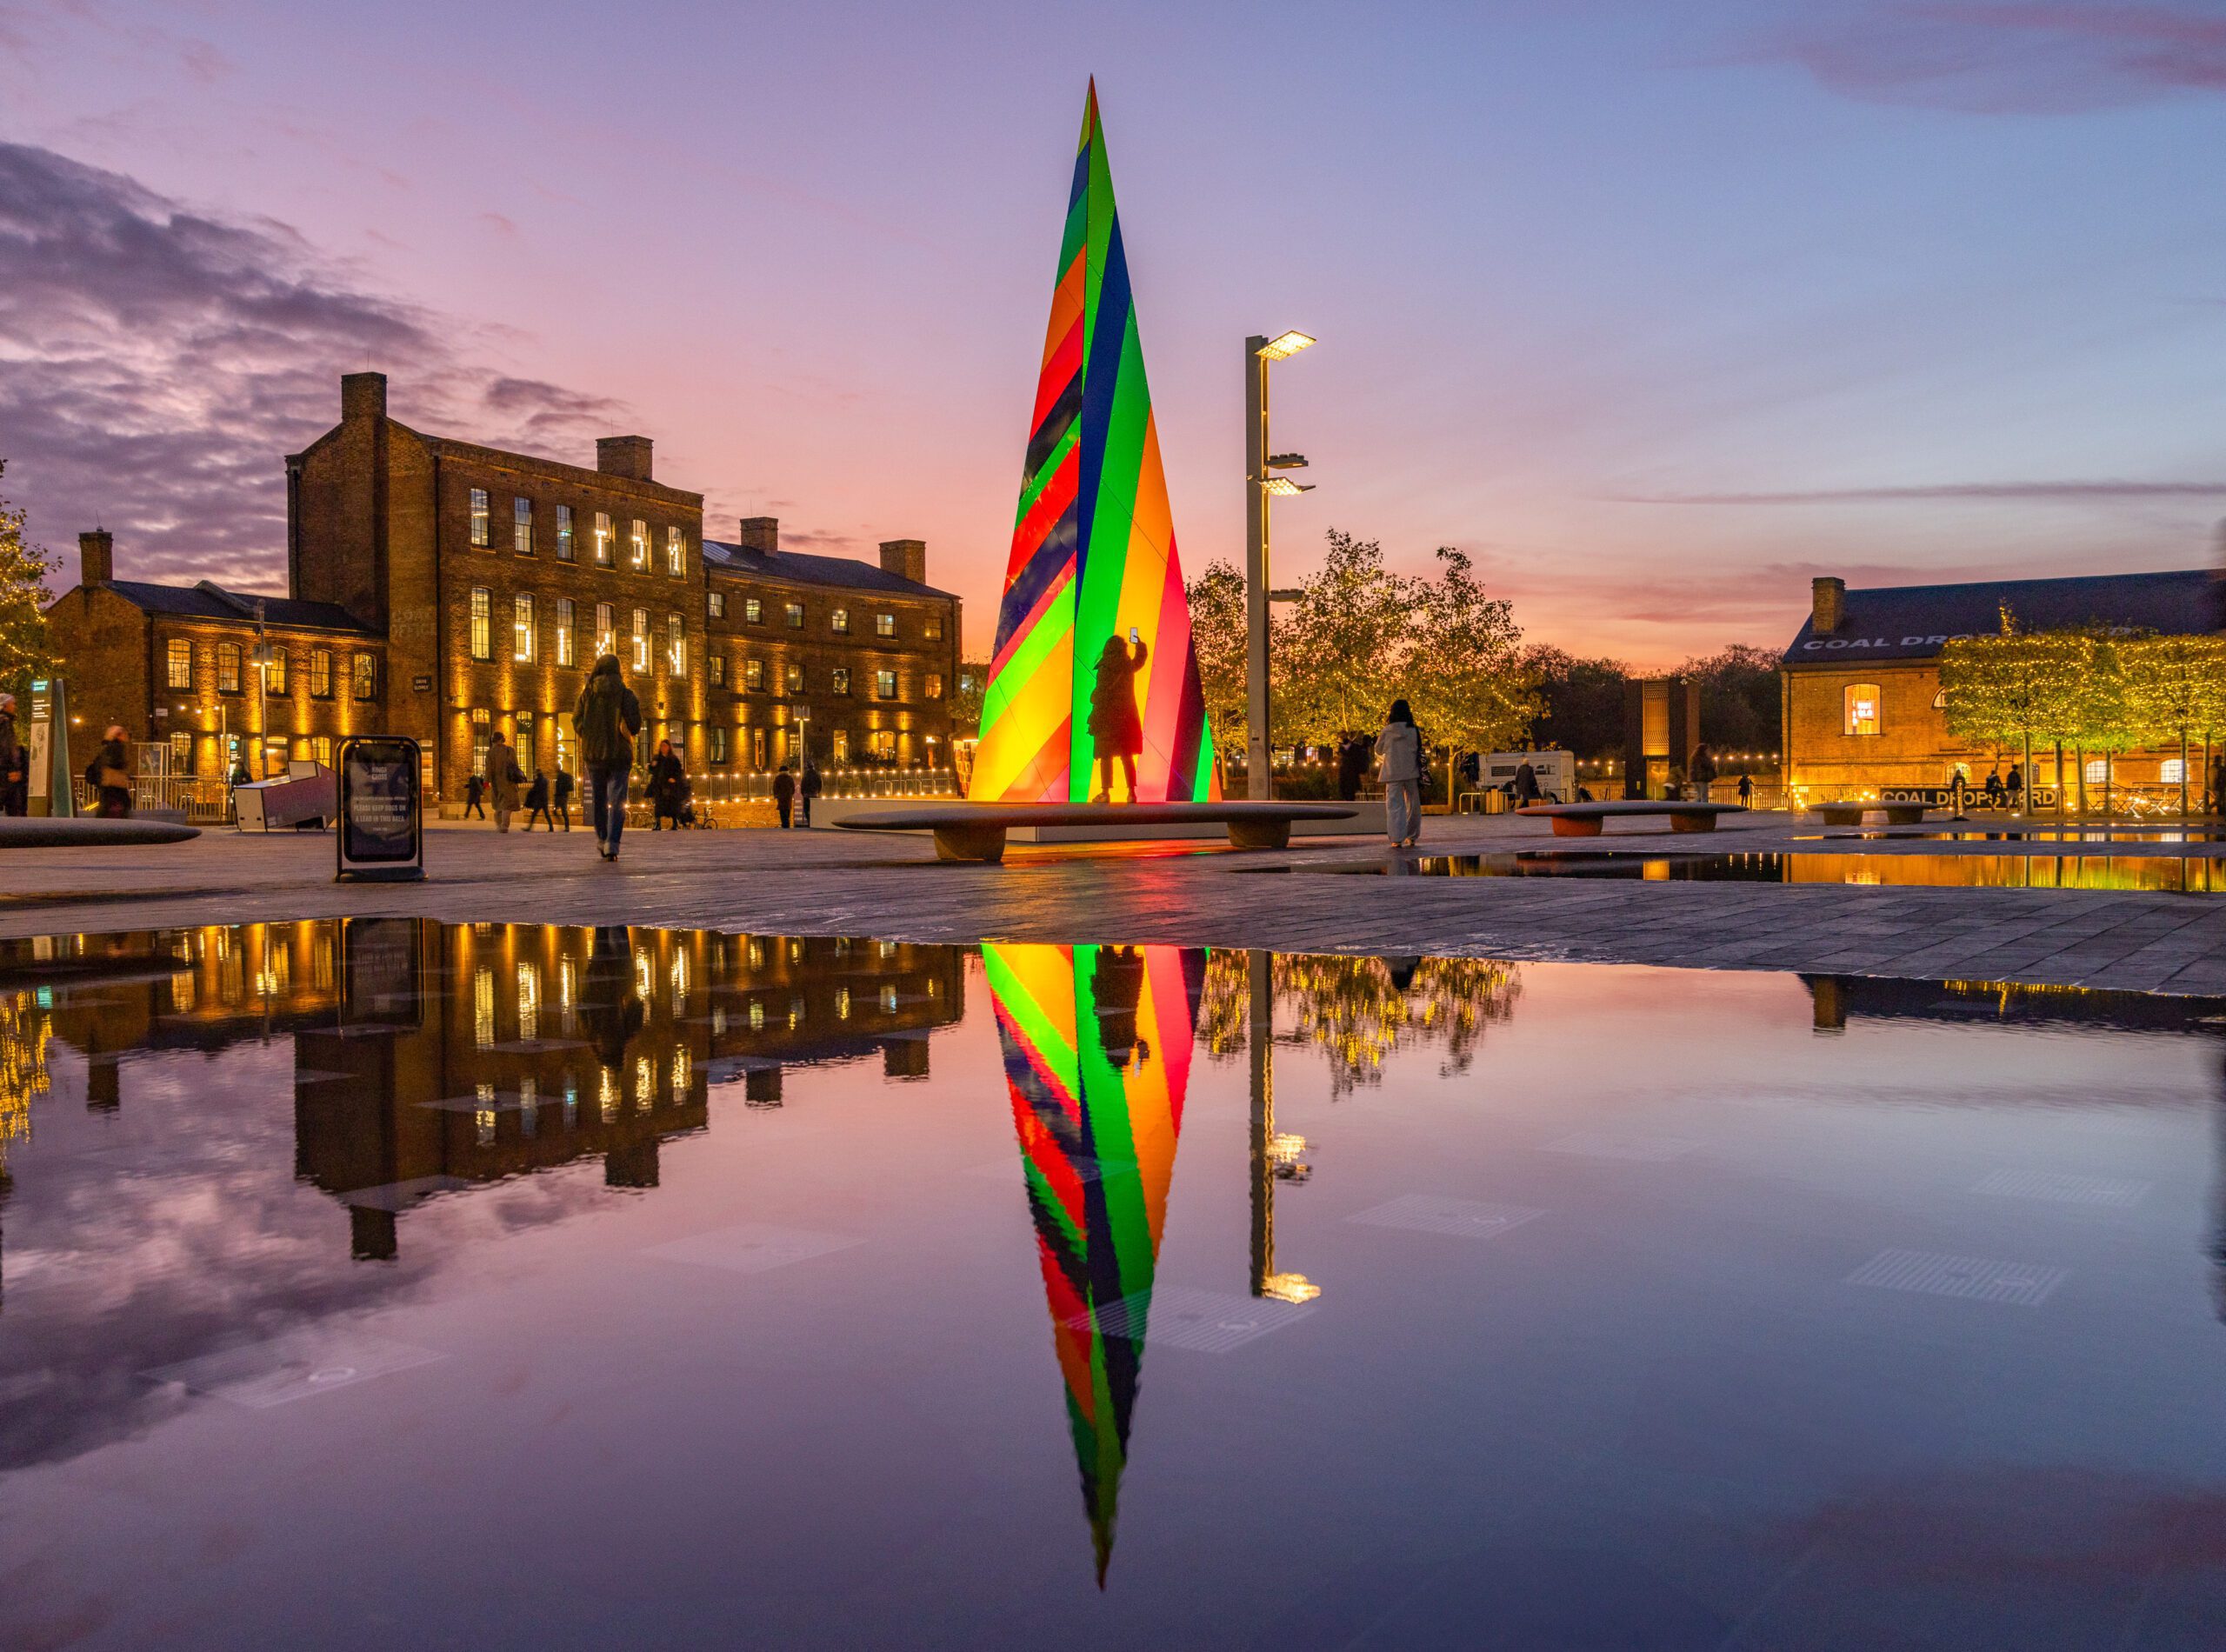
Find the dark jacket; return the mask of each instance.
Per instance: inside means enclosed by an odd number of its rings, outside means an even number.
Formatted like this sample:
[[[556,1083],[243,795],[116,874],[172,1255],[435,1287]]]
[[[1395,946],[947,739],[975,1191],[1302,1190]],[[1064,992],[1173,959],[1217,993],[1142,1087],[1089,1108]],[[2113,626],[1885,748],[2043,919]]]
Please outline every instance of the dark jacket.
[[[528,810],[545,809],[550,802],[550,783],[545,776],[537,774],[527,791],[524,802]]]
[[[803,776],[801,791],[803,797],[808,800],[817,797],[823,792],[823,783],[820,772],[815,765],[805,769]]]
[[[685,790],[685,770],[676,753],[662,753],[653,757],[649,766],[649,790],[653,803],[660,811],[676,813]]]
[[[796,795],[796,783],[793,774],[784,771],[776,776],[773,784],[773,795],[777,803],[790,803]]]
[[[554,800],[556,806],[562,808],[570,802],[575,789],[575,778],[570,771],[560,769],[555,778]]]
[[[633,756],[632,736],[638,734],[643,723],[638,699],[614,669],[606,671],[600,665],[583,689],[572,717],[583,761],[591,766],[630,766]]]

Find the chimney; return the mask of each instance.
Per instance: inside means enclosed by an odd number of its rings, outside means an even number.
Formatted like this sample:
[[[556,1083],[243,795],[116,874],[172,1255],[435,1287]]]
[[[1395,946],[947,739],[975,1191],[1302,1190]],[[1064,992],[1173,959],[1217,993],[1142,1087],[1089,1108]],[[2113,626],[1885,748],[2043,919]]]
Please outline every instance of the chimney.
[[[910,539],[882,542],[879,548],[881,567],[883,571],[920,584],[926,583],[926,548],[923,541]]]
[[[739,519],[739,543],[744,549],[769,556],[776,555],[778,549],[778,518],[769,516],[756,516]]]
[[[108,585],[113,581],[113,535],[105,530],[97,529],[79,534],[81,564],[80,583],[88,588]]]
[[[1819,576],[1812,580],[1812,627],[1816,635],[1829,636],[1836,633],[1845,619],[1846,585],[1842,578]]]
[[[643,436],[633,435],[598,438],[596,445],[596,469],[602,473],[646,482],[652,480],[652,440]]]
[[[342,376],[342,418],[343,423],[383,418],[386,416],[387,378],[383,373],[363,372]]]

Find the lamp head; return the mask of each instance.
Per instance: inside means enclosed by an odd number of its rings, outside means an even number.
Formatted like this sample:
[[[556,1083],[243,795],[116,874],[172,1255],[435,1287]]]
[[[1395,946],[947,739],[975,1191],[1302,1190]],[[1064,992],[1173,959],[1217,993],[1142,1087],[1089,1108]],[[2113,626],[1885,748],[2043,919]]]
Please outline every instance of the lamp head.
[[[1257,350],[1257,356],[1270,362],[1283,360],[1314,344],[1316,341],[1314,336],[1295,330],[1288,330],[1270,339]]]

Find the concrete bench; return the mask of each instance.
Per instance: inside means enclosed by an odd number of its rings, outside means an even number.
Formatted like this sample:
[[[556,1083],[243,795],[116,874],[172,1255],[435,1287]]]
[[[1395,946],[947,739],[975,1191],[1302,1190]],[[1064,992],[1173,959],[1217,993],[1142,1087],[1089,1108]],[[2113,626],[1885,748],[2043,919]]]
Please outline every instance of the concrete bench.
[[[1883,813],[1888,824],[1908,825],[1922,823],[1930,805],[1916,803],[1827,803],[1815,807],[1824,825],[1834,826],[1861,826],[1867,813],[1874,811]]]
[[[0,849],[83,848],[159,844],[187,841],[202,836],[199,828],[168,821],[91,816],[0,817]]]
[[[1714,830],[1718,815],[1747,812],[1744,805],[1632,799],[1572,803],[1527,805],[1515,811],[1520,816],[1548,817],[1555,835],[1570,836],[1600,836],[1606,819],[1667,816],[1672,832],[1686,833]]]
[[[1287,849],[1294,820],[1352,819],[1358,811],[1339,804],[1261,802],[1226,802],[1216,803],[959,804],[852,814],[834,823],[846,830],[932,830],[939,861],[996,863],[1003,860],[1009,830],[1031,827],[1116,826],[1130,833],[1139,825],[1210,823],[1226,825],[1230,843],[1240,849]]]

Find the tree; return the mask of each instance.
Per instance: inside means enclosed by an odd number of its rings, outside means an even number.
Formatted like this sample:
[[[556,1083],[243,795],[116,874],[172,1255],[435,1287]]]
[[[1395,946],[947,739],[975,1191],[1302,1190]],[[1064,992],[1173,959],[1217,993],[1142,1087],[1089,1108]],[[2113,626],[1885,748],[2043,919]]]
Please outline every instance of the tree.
[[[1247,590],[1244,574],[1225,559],[1216,559],[1186,586],[1192,639],[1209,729],[1215,741],[1216,759],[1226,766],[1230,756],[1243,750],[1247,726]]]
[[[0,496],[0,679],[22,693],[31,677],[53,675],[58,664],[51,653],[43,610],[53,601],[45,579],[57,563],[43,550],[28,542],[24,535],[25,514]],[[4,461],[0,461],[0,473],[4,473]]]
[[[1733,643],[1712,656],[1689,658],[1676,673],[1698,682],[1701,728],[1719,754],[1725,750],[1781,751],[1782,702],[1778,654],[1750,645]]]
[[[2147,739],[2177,739],[2180,760],[2180,810],[2189,814],[2189,750],[2191,736],[2200,736],[2206,743],[2226,724],[2226,639],[2208,636],[2164,636],[2137,638],[2121,643],[2118,649],[2131,716]]]
[[[2032,746],[2036,738],[2063,740],[2077,722],[2076,706],[2088,661],[2085,647],[2066,647],[2060,635],[2036,636],[2016,632],[2014,616],[2004,609],[2000,635],[1955,641],[1945,645],[1941,654],[1941,680],[1949,730],[1969,743],[2021,744],[2025,799],[2034,789]],[[2060,806],[2062,792],[2060,754],[2057,767]]]
[[[950,712],[954,738],[963,739],[978,737],[990,669],[990,662],[965,660],[960,663],[957,683],[950,700]]]
[[[1274,657],[1279,669],[1274,702],[1277,736],[1330,741],[1343,732],[1377,728],[1391,700],[1403,695],[1414,629],[1424,600],[1420,583],[1385,569],[1381,545],[1333,529],[1327,534],[1328,550],[1322,569],[1302,583],[1300,598],[1275,626]]]
[[[1624,743],[1624,685],[1630,673],[1624,663],[1607,658],[1580,660],[1550,644],[1534,644],[1522,651],[1521,665],[1531,677],[1542,709],[1533,718],[1528,733],[1534,747],[1562,747],[1581,759],[1601,759],[1621,754]]]
[[[1410,698],[1420,726],[1447,749],[1449,771],[1456,770],[1463,751],[1506,749],[1541,710],[1533,678],[1518,656],[1521,634],[1508,599],[1487,597],[1468,556],[1451,546],[1437,550],[1439,578],[1421,587],[1422,614],[1408,654]],[[1449,797],[1456,791],[1449,775]]]

